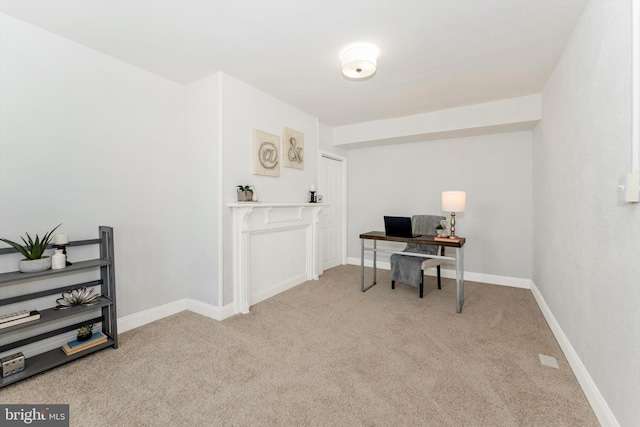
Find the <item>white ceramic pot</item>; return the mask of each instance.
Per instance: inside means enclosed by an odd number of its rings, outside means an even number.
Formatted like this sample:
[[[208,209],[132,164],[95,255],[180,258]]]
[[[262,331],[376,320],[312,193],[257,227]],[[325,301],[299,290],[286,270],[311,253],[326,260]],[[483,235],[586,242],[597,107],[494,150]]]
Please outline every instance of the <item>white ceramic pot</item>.
[[[51,257],[46,256],[39,259],[31,260],[24,259],[19,262],[19,271],[25,273],[33,273],[47,270],[51,268]]]
[[[253,192],[251,191],[238,191],[237,193],[238,197],[237,200],[240,201],[252,201],[253,196]]]

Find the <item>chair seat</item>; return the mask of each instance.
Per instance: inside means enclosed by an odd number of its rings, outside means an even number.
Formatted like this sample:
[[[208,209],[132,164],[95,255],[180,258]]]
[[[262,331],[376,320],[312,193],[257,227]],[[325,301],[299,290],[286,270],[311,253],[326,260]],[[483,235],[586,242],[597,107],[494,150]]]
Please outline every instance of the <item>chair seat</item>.
[[[441,259],[429,258],[431,259],[426,259],[422,264],[422,270],[439,266],[443,263]]]

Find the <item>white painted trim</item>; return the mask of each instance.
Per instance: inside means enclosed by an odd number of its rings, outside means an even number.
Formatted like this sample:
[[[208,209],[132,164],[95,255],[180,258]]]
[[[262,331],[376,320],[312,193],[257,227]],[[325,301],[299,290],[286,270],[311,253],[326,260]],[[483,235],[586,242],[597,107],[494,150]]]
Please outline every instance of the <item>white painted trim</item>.
[[[333,160],[343,162],[347,160],[347,158],[343,156],[333,153],[323,149],[318,150],[320,151],[321,157],[324,157]]]
[[[632,99],[632,172],[640,171],[640,0],[633,0],[631,5],[632,9]]]
[[[217,244],[218,256],[218,274],[217,291],[218,305],[221,306],[224,304],[224,245],[224,215],[225,209],[223,201],[224,199],[224,113],[224,74],[220,72],[218,78],[218,155],[217,163],[218,169],[217,189],[219,198],[218,203],[218,222],[217,226],[218,240]]]
[[[530,279],[505,276],[485,274],[483,273],[471,272],[464,270],[464,280],[489,284],[496,285],[527,289],[530,289],[532,283]],[[441,268],[441,277],[445,278],[456,279],[456,270]],[[377,269],[390,270],[390,262],[380,261],[376,261]],[[360,266],[360,258],[350,257],[348,259],[348,264]],[[435,268],[431,268],[425,271],[426,275],[434,276],[437,274]],[[365,259],[365,267],[373,267],[373,261],[370,259]]]
[[[304,243],[305,247],[306,277],[298,283],[308,280],[317,280],[320,261],[319,230],[319,216],[323,205],[315,203],[250,203],[242,204],[230,203],[226,206],[232,208],[232,230],[231,234],[232,244],[234,313],[249,313],[250,303],[250,298],[256,295],[249,295],[251,276],[260,277],[260,272],[251,271],[251,236],[257,234],[287,231],[296,228],[303,228],[307,230]]]
[[[231,202],[226,204],[227,207],[235,209],[256,208],[275,208],[298,207],[316,207],[321,206],[321,204],[305,202]]]
[[[600,423],[604,427],[620,427],[620,425],[603,397],[594,381],[565,334],[535,284],[531,281],[531,291],[547,322],[554,335],[585,394]]]
[[[178,313],[187,310],[220,321],[232,316],[234,313],[233,303],[220,307],[205,303],[193,299],[185,298],[130,315],[122,317],[118,319],[118,333],[123,333],[136,328]]]
[[[165,304],[130,315],[118,318],[118,333],[122,333],[136,328],[171,315],[187,310],[188,299],[184,298],[176,301]]]
[[[191,311],[204,316],[220,321],[225,319],[234,315],[234,305],[230,304],[220,307],[198,301],[191,299],[187,299],[187,310]]]

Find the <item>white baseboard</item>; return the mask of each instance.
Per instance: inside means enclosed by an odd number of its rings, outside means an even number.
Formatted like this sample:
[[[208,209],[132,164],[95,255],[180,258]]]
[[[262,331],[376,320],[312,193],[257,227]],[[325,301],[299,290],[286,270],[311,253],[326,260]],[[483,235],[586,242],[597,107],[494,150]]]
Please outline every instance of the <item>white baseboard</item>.
[[[118,332],[122,333],[130,330],[183,311],[188,310],[211,318],[217,320],[223,320],[235,314],[233,310],[233,304],[229,304],[225,306],[220,307],[187,298],[179,300],[123,317],[118,319]]]
[[[554,316],[537,287],[532,281],[531,286],[531,291],[539,306],[548,324],[561,348],[592,408],[600,423],[604,427],[621,427],[592,378]]]
[[[464,271],[464,279],[470,281],[526,289],[530,289],[532,283],[530,279],[512,277],[506,276],[493,275]],[[446,278],[455,279],[455,270],[441,268],[441,277]],[[390,270],[390,262],[380,261],[376,261],[376,267],[380,269]],[[360,259],[351,257],[347,259],[348,264],[356,265],[360,266]],[[424,272],[427,275],[434,276],[437,274],[435,268],[431,268]],[[373,267],[373,261],[369,259],[365,259],[365,266],[369,267]]]
[[[223,320],[234,315],[234,304],[229,304],[225,306],[221,307],[216,306],[191,299],[187,299],[187,310],[206,316],[219,321]]]
[[[187,309],[188,300],[186,298],[169,303],[126,316],[118,318],[118,333],[122,333],[136,328],[171,315],[176,314]]]

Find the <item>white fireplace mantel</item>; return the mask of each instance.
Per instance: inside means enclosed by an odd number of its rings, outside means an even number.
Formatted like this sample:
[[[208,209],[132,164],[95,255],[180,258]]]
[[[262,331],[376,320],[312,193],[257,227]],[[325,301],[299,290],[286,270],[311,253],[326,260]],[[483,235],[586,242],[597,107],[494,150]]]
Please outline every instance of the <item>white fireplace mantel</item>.
[[[250,306],[308,280],[317,280],[321,272],[319,226],[319,221],[322,205],[314,203],[273,203],[250,202],[226,204],[232,211],[233,296],[235,313],[248,313]]]

